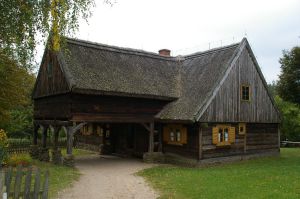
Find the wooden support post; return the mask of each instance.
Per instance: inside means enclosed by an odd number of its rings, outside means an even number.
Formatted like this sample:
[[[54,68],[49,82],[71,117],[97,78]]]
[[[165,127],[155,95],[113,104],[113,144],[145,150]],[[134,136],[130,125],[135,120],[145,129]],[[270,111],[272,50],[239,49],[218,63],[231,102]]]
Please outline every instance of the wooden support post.
[[[38,142],[37,138],[38,140],[38,135],[39,125],[34,125],[33,138],[33,145],[37,145],[37,140]]]
[[[60,127],[56,126],[55,128],[54,126],[54,133],[53,148],[56,149],[57,149],[58,143],[58,139],[59,135]]]
[[[198,160],[201,160],[203,157],[203,134],[201,126],[199,126],[198,137],[199,144],[198,153]]]
[[[154,122],[151,122],[150,124],[149,139],[149,151],[147,152],[151,153],[154,152]]]
[[[162,152],[162,138],[163,140],[162,136],[162,132],[161,127],[158,131],[158,135],[159,143],[158,152]]]
[[[45,148],[47,147],[47,136],[48,128],[50,127],[46,126],[43,126],[42,137],[42,147]]]
[[[75,122],[73,125],[74,126],[70,126],[66,128],[67,130],[67,153],[68,155],[72,155],[73,142],[74,134],[75,133],[82,127],[86,124],[88,123],[84,122],[82,123],[81,123],[77,125],[76,124]]]
[[[67,127],[67,153],[68,155],[72,155],[73,141],[73,127]]]

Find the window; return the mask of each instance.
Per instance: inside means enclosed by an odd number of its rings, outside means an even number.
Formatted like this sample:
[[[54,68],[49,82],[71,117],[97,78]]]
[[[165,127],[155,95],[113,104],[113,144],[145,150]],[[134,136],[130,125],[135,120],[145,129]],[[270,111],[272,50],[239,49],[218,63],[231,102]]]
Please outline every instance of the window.
[[[84,125],[81,129],[81,134],[84,135],[91,135],[93,132],[93,125],[91,124],[88,124]]]
[[[174,142],[175,140],[175,135],[173,129],[171,129],[170,134],[170,141]]]
[[[246,124],[244,123],[239,123],[239,134],[244,135],[246,132]]]
[[[235,142],[235,128],[230,126],[231,125],[218,125],[215,127],[213,127],[213,144],[217,145],[218,146],[224,146],[229,145]]]
[[[175,125],[168,125],[164,126],[163,131],[163,140],[169,144],[179,145],[186,144],[187,142],[187,128],[182,125],[177,125],[173,124]]]
[[[244,101],[250,101],[250,86],[248,85],[242,85],[241,88],[241,99]]]

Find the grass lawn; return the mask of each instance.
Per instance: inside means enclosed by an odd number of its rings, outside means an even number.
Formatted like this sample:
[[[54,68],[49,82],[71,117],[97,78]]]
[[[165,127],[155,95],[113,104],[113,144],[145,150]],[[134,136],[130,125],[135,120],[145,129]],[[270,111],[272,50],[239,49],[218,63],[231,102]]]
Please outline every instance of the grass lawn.
[[[257,199],[262,198],[286,198],[291,199],[296,198],[300,198],[300,148],[282,148],[280,157],[268,158],[264,158],[223,165],[215,166],[207,168],[186,168],[170,166],[160,166],[144,170],[138,173],[146,179],[155,189],[159,191],[162,199],[167,198],[181,199],[194,198],[236,198],[240,199],[253,198]]]

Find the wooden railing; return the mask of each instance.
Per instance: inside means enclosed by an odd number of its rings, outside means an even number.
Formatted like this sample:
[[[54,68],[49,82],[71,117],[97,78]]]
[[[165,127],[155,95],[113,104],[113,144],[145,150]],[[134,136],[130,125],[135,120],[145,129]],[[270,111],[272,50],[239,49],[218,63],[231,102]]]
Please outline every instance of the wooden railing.
[[[41,169],[23,168],[19,166],[15,169],[10,168],[12,167],[6,169],[2,169],[0,173],[0,198],[7,199],[20,199],[18,198],[27,199],[39,199],[37,198],[48,199],[49,174],[47,170],[43,176],[43,183],[41,179],[42,177]]]

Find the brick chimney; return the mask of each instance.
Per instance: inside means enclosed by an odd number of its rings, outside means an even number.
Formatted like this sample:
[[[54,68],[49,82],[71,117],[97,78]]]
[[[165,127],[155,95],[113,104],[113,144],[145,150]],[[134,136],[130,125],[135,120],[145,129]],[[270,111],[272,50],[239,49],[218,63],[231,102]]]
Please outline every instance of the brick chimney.
[[[165,56],[169,57],[171,52],[170,50],[166,49],[162,49],[160,50],[159,51],[159,55],[164,56]]]

